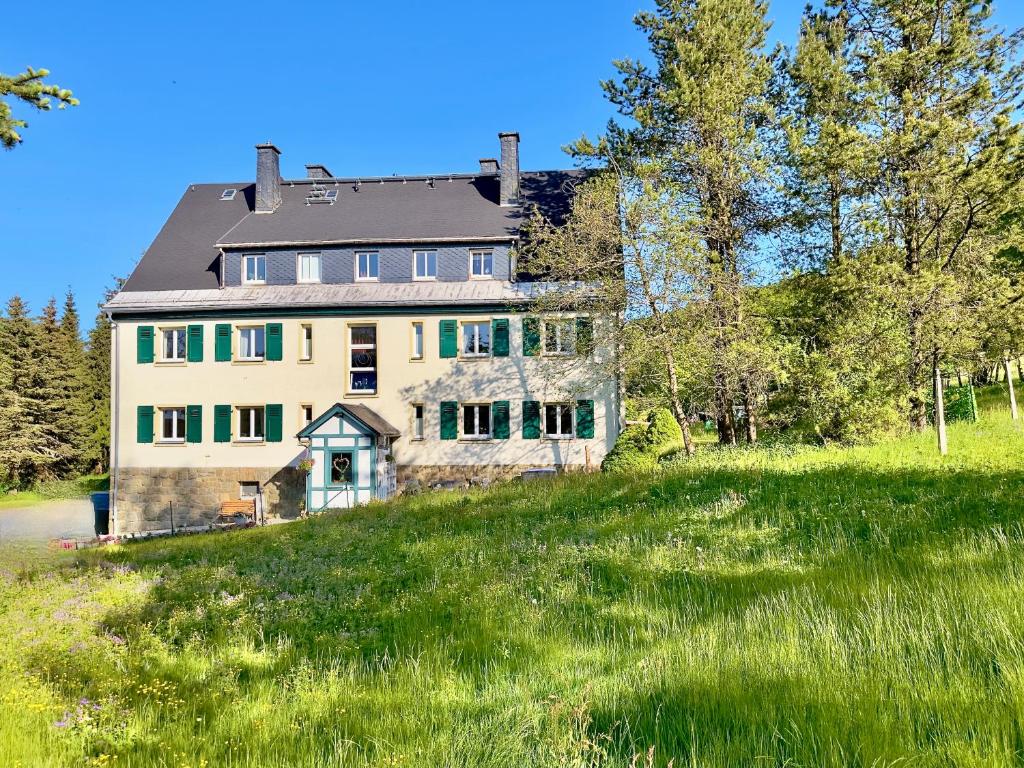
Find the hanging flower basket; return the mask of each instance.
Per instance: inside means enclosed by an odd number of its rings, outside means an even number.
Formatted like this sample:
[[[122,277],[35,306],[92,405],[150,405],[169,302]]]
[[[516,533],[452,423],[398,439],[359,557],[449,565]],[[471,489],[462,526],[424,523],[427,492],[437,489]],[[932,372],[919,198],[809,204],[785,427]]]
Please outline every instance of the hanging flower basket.
[[[308,474],[313,468],[315,463],[312,458],[302,458],[298,463],[297,467],[299,471]]]

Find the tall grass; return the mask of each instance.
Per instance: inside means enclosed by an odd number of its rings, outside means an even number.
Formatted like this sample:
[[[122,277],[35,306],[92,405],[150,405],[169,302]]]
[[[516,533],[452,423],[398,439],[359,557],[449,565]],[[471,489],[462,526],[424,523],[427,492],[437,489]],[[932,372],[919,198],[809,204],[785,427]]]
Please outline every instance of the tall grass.
[[[0,558],[0,621],[8,638],[0,647],[0,752],[8,765],[231,766],[667,766],[781,766],[1012,765],[1024,762],[1024,506],[1024,434],[993,401],[981,424],[950,427],[951,455],[939,458],[928,434],[874,447],[707,452],[646,475],[572,477],[481,492],[424,495],[275,528],[149,542],[81,556],[43,558],[10,552]]]

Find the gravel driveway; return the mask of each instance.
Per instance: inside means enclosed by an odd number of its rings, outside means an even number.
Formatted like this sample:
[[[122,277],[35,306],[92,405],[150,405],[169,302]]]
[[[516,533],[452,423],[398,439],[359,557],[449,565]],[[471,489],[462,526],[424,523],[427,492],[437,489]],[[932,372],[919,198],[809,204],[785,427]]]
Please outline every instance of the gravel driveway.
[[[51,501],[26,507],[0,508],[0,542],[13,541],[29,541],[44,542],[54,538],[90,538],[94,536],[92,503],[89,498]]]

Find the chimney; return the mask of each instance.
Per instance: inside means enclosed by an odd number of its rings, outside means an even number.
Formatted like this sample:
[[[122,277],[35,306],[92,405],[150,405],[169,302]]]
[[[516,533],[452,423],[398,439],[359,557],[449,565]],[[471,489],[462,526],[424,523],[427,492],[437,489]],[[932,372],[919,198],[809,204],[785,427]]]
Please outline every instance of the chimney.
[[[499,165],[497,159],[479,159],[480,174],[484,175],[493,174],[497,174],[499,170]]]
[[[323,164],[308,164],[305,166],[307,173],[307,178],[312,179],[330,179],[334,177],[329,170]]]
[[[271,213],[281,204],[281,183],[279,163],[280,150],[270,142],[256,145],[257,153],[256,196],[255,213]]]
[[[519,186],[520,188],[518,151],[519,137],[518,132],[502,132],[498,134],[501,148],[500,155],[500,205],[505,206],[516,205],[519,201]]]

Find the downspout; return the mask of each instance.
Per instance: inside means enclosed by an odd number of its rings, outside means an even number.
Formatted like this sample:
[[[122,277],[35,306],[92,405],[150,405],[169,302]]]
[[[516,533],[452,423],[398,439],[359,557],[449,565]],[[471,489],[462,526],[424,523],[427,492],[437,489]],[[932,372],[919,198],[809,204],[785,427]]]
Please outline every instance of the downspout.
[[[119,324],[113,320],[112,313],[108,312],[108,317],[111,323],[112,345],[111,376],[111,406],[110,429],[111,473],[111,499],[110,510],[111,520],[110,531],[113,536],[119,536],[117,506],[119,482],[119,361]]]

